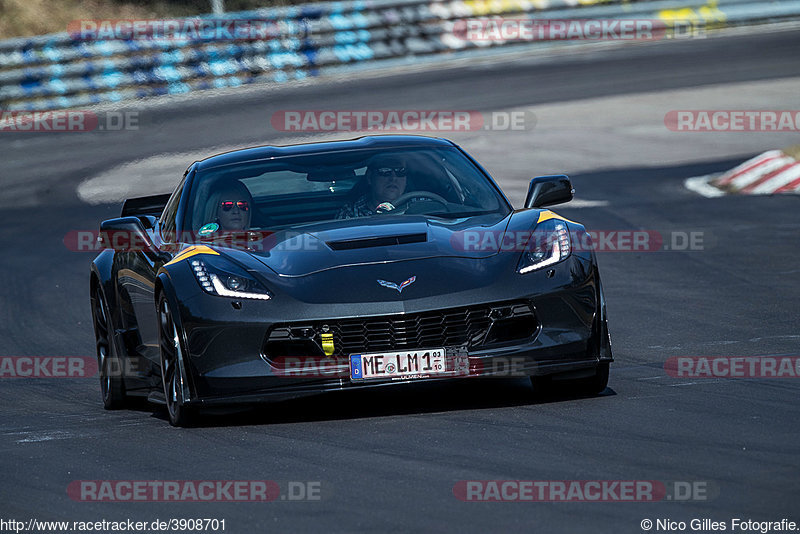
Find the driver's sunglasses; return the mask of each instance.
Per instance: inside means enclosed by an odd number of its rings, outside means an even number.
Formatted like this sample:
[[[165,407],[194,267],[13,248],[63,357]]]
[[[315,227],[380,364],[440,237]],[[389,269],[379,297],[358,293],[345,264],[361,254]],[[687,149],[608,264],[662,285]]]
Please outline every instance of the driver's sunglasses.
[[[406,176],[406,167],[383,167],[377,169],[378,175],[382,177],[387,177],[391,176],[394,171],[395,176],[402,177]]]
[[[221,201],[220,206],[224,212],[230,211],[235,204],[238,208],[238,209],[245,212],[249,210],[249,205],[247,201]]]

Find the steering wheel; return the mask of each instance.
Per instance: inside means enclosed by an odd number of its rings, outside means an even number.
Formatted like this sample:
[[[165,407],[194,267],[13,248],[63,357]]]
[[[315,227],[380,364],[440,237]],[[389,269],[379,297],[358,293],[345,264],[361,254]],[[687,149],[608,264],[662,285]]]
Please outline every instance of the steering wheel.
[[[419,197],[429,199],[442,204],[446,208],[449,202],[439,195],[428,191],[412,191],[403,194],[391,203],[397,208],[408,203],[412,198]]]

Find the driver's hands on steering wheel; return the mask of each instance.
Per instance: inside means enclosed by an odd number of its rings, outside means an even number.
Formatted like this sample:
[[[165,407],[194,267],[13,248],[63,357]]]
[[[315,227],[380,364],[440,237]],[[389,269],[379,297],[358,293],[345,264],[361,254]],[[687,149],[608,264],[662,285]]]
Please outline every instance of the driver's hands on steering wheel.
[[[395,209],[395,206],[390,202],[384,202],[379,204],[376,208],[376,214],[382,214],[387,213]]]
[[[392,203],[386,202],[380,204],[376,209],[377,214],[387,213],[392,210],[399,209],[403,206],[422,199],[434,201],[447,207],[448,201],[439,195],[435,193],[427,191],[412,191],[403,194]],[[407,205],[405,209],[409,209]]]

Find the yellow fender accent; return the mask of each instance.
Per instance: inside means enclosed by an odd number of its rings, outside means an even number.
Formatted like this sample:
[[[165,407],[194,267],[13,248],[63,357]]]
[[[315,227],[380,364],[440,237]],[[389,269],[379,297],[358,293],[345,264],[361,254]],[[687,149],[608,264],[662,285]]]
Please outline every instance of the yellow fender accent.
[[[165,267],[171,265],[188,258],[197,255],[201,254],[216,255],[220,254],[209,247],[204,245],[193,245],[183,250],[179,253],[171,260],[164,265]]]
[[[565,218],[549,210],[543,210],[539,215],[537,222],[537,224],[550,219],[559,219],[575,224],[580,224]]]

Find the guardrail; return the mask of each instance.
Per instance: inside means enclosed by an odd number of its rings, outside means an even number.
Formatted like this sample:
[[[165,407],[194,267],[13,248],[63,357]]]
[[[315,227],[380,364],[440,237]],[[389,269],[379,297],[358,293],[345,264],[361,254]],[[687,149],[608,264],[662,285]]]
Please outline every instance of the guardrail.
[[[709,5],[706,0],[656,0],[631,2],[624,0],[484,0],[462,1],[411,0],[351,0],[343,2],[320,3],[199,17],[185,21],[260,21],[270,28],[265,38],[220,40],[211,38],[87,40],[68,32],[0,42],[0,110],[43,110],[73,107],[262,82],[283,82],[316,76],[333,67],[360,64],[377,64],[384,59],[438,55],[443,57],[491,47],[535,46],[536,42],[466,39],[459,31],[468,19],[485,18],[553,20],[636,19],[662,20],[667,26],[679,21],[699,28],[800,18],[800,0],[764,2],[749,0],[721,0]]]

